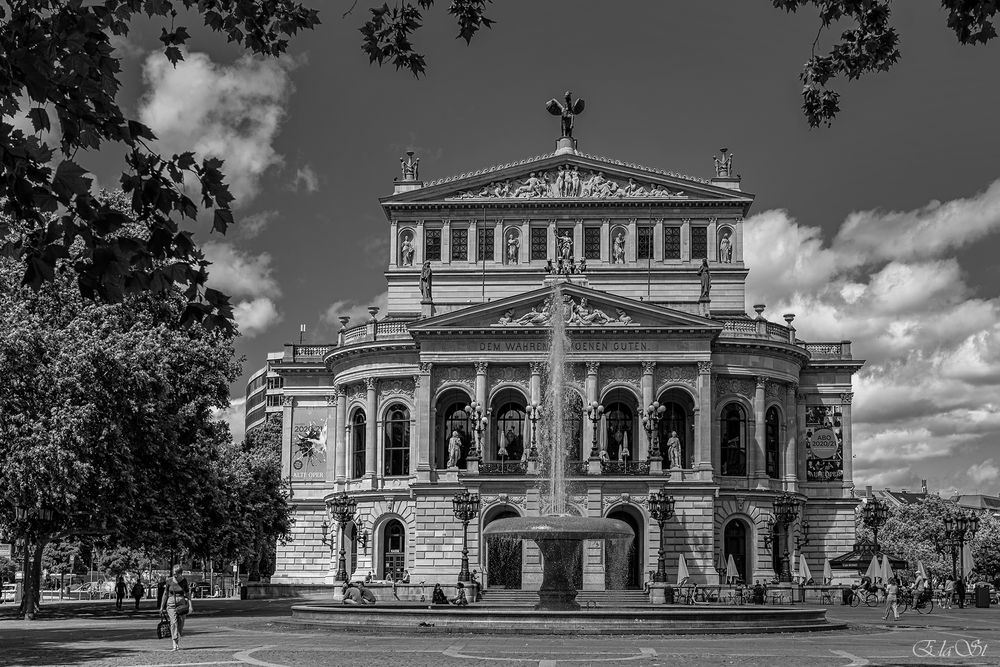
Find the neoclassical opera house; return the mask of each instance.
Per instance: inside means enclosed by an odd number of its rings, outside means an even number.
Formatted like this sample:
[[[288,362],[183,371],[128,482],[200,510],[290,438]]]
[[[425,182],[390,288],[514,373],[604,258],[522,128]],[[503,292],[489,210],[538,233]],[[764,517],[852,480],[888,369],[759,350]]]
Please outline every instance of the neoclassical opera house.
[[[293,539],[278,547],[275,582],[311,584],[335,582],[342,536],[329,502],[344,490],[357,502],[354,517],[342,530],[347,572],[398,578],[406,568],[414,582],[454,582],[459,574],[464,527],[453,511],[453,496],[466,490],[479,495],[481,507],[467,527],[468,559],[488,588],[539,588],[541,559],[533,543],[488,543],[480,538],[486,525],[500,518],[547,513],[531,446],[540,447],[545,411],[533,422],[532,405],[545,403],[551,318],[564,317],[569,340],[565,374],[571,389],[563,426],[568,438],[568,512],[623,520],[636,532],[625,572],[608,572],[601,542],[588,543],[576,579],[583,589],[640,588],[656,566],[662,531],[650,512],[649,496],[663,490],[675,499],[674,513],[662,526],[667,580],[675,580],[680,553],[697,583],[716,583],[730,554],[744,580],[773,579],[786,551],[804,554],[813,572],[823,572],[823,560],[851,550],[855,533],[851,443],[851,379],[863,362],[852,359],[850,342],[806,342],[797,338],[791,313],[770,319],[761,304],[747,312],[745,282],[754,258],[745,256],[743,221],[755,197],[743,191],[726,152],[715,159],[714,176],[708,180],[581,153],[566,135],[553,153],[429,182],[419,180],[417,160],[408,153],[392,195],[381,199],[389,239],[387,309],[365,321],[345,321],[335,345],[289,345],[283,360],[270,366],[284,378],[283,465],[291,483],[296,516]],[[775,500],[786,493],[795,501],[794,514],[776,512]],[[663,407],[652,422],[641,418],[654,402]],[[604,407],[595,423],[584,407],[596,403]],[[553,304],[551,285],[560,281],[561,304]]]

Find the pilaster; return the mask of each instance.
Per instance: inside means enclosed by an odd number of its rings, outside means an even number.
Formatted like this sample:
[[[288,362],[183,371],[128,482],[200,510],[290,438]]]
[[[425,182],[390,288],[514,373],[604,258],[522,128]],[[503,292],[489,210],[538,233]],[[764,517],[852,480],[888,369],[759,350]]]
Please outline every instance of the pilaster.
[[[645,361],[641,363],[641,369],[642,373],[640,383],[641,386],[642,402],[638,407],[639,414],[656,399],[654,399],[653,374],[657,363],[653,361]],[[648,437],[641,437],[637,439],[642,443],[633,454],[637,460],[644,460],[648,458],[650,449],[650,443]]]
[[[366,409],[365,477],[368,488],[375,488],[375,478],[377,470],[377,452],[378,448],[377,431],[378,416],[377,411],[377,379],[373,377],[366,377],[365,382],[367,392]]]
[[[696,460],[695,467],[700,470],[707,470],[713,473],[719,469],[720,452],[712,439],[712,424],[714,412],[714,407],[712,401],[712,361],[698,361],[697,387],[699,410],[696,433]]]
[[[418,482],[425,483],[430,481],[432,468],[433,428],[433,419],[431,413],[431,376],[432,364],[427,362],[421,362],[418,367],[419,371],[415,378],[415,406],[418,417],[416,427],[418,446],[416,459],[417,463],[416,473]]]
[[[748,469],[748,474],[757,480],[757,485],[766,487],[765,427],[765,387],[767,379],[763,376],[755,376],[755,391],[753,404],[754,410],[754,419],[752,468]]]
[[[785,443],[782,469],[785,490],[794,493],[797,489],[797,476],[798,464],[796,416],[796,396],[798,385],[792,382],[786,388],[784,411],[785,419]]]
[[[840,395],[842,415],[841,416],[841,424],[843,456],[843,481],[845,488],[853,488],[853,455],[852,432],[852,408],[853,392],[845,392]]]

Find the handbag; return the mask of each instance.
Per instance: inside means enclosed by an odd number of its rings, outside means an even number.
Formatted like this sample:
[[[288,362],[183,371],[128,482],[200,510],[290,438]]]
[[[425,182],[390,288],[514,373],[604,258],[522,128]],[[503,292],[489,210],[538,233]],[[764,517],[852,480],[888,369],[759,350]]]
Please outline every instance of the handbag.
[[[170,637],[170,624],[168,620],[164,619],[159,622],[157,626],[157,639],[164,639]]]
[[[189,600],[184,599],[179,603],[175,603],[175,613],[179,616],[184,616],[189,614],[191,610],[191,604]]]

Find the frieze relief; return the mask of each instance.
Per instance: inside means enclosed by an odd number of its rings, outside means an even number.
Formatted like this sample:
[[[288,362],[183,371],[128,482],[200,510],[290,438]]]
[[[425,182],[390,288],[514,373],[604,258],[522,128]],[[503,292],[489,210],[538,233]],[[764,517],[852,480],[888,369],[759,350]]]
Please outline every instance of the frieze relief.
[[[570,295],[564,295],[561,310],[564,322],[571,326],[626,326],[638,324],[622,308],[614,308],[612,314],[591,305],[586,297],[582,297],[578,300]],[[526,313],[519,313],[513,308],[507,309],[495,324],[490,326],[503,327],[534,326],[548,326],[557,310],[550,297],[545,299],[541,304],[531,306]]]
[[[495,503],[500,503],[506,505],[513,505],[523,507],[525,503],[525,496],[521,495],[511,495],[502,493],[500,494],[489,494],[481,496],[481,501],[483,506],[488,506]]]
[[[697,382],[697,373],[696,368],[692,365],[666,366],[658,365],[654,374],[654,387],[660,388],[667,384],[682,384],[695,389]]]
[[[463,386],[473,395],[475,395],[474,382],[474,369],[470,366],[435,366],[432,375],[433,379],[432,386],[435,392],[442,386],[446,384],[457,384]]]
[[[734,394],[748,398],[753,398],[755,391],[754,381],[742,378],[724,377],[717,378],[714,386],[716,399],[722,396]]]
[[[765,394],[766,398],[778,400],[782,400],[785,398],[786,390],[783,384],[771,381],[768,381],[765,386]]]
[[[413,399],[415,387],[413,379],[395,378],[380,379],[379,388],[379,404],[391,396],[404,396]]]
[[[648,497],[643,495],[634,496],[628,493],[623,493],[617,496],[603,496],[602,501],[603,508],[606,510],[611,506],[619,503],[630,504],[647,508],[648,506]]]
[[[527,369],[523,367],[507,366],[490,366],[488,373],[488,385],[491,391],[504,384],[512,384],[527,389],[528,386]]]
[[[554,169],[530,172],[526,179],[510,179],[495,181],[479,189],[467,190],[447,199],[495,199],[588,198],[592,199],[637,198],[687,198],[684,191],[649,182],[638,182],[632,178],[625,179],[607,176],[601,171],[582,169],[576,166],[560,166]]]
[[[616,365],[604,364],[599,368],[598,377],[598,385],[601,390],[613,385],[626,385],[638,391],[640,388],[640,368],[636,366],[626,365]]]

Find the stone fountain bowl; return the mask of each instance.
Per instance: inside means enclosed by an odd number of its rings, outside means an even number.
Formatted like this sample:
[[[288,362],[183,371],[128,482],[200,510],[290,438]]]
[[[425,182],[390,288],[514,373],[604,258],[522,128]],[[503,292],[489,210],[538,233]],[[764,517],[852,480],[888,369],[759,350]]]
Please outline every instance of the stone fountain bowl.
[[[523,517],[500,519],[489,524],[483,532],[485,538],[501,537],[529,539],[536,543],[543,557],[543,579],[538,593],[539,602],[535,609],[571,611],[579,610],[580,606],[575,600],[577,591],[573,583],[573,571],[582,565],[582,545],[584,540],[593,539],[620,541],[631,539],[634,535],[632,528],[622,521],[613,519],[582,517],[571,515],[547,515],[539,517]]]
[[[563,540],[578,541],[588,539],[631,539],[634,535],[632,528],[624,522],[616,519],[581,517],[573,515],[548,515],[536,517],[521,517],[501,519],[491,522],[483,532],[483,536],[508,536],[534,540]]]

